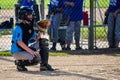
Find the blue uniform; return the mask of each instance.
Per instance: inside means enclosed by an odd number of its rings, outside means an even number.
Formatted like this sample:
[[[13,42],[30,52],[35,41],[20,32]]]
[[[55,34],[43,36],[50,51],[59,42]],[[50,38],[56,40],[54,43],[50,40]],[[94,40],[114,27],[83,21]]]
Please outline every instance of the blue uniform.
[[[13,32],[12,39],[11,52],[12,54],[23,51],[19,46],[18,48],[17,42],[18,40],[22,41],[23,39],[22,38],[23,34],[22,36],[22,31],[21,27],[17,25]],[[30,40],[34,39],[35,37],[36,35],[37,37],[37,33],[34,33]]]
[[[55,18],[52,18],[53,24],[51,26],[53,30],[53,42],[57,43],[59,38],[58,35],[58,28],[59,28],[62,17],[62,14],[65,7],[63,1],[64,0],[50,0],[50,13],[53,14],[51,13],[55,14],[52,16]],[[58,8],[60,9],[64,9],[62,10],[57,10]]]
[[[51,15],[53,12],[56,13],[62,13],[62,11],[57,11],[56,8],[63,8],[64,10],[65,7],[63,1],[64,0],[50,0],[49,10]]]
[[[109,14],[108,19],[108,33],[107,38],[109,43],[109,47],[118,47],[118,43],[120,40],[120,13],[117,13],[116,17],[113,17],[113,13],[117,10],[120,9],[120,0],[110,0],[110,3],[108,9]]]
[[[28,0],[24,0],[22,6],[27,6],[31,8],[33,7],[33,0],[30,0],[29,4],[27,1]]]
[[[66,1],[71,2],[75,3],[74,4],[74,6],[73,7],[68,5],[66,5],[66,18],[68,21],[68,16],[70,16],[70,22],[66,30],[66,39],[67,47],[70,47],[70,44],[68,43],[71,43],[73,38],[73,33],[74,35],[75,42],[76,44],[76,48],[79,47],[80,33],[81,21],[83,18],[83,13],[82,9],[83,5],[83,0],[64,0],[64,2],[68,2]]]
[[[110,2],[108,10],[110,12],[115,12],[119,7],[120,9],[120,0],[110,0]]]
[[[70,14],[71,18],[71,21],[79,21],[83,19],[83,13],[82,8],[83,4],[83,0],[64,0],[64,2],[67,1],[71,2],[75,2],[75,3],[74,7],[68,6],[66,6],[66,17],[67,19]]]

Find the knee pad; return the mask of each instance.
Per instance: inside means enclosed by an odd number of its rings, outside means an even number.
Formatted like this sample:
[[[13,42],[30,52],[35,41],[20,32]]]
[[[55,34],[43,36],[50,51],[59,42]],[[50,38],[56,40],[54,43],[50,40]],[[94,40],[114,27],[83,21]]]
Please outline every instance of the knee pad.
[[[31,59],[31,65],[37,65],[39,62],[40,64],[41,58],[39,57],[34,57],[32,61]]]
[[[41,49],[48,49],[48,44],[49,46],[48,42],[49,40],[45,38],[41,38],[39,41],[40,50]]]

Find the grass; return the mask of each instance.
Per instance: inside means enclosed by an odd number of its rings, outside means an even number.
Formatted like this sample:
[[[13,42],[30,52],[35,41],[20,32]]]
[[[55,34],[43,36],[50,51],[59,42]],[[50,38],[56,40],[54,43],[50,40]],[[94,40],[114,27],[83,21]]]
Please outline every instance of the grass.
[[[68,56],[70,55],[64,52],[50,52],[49,55],[52,56]],[[0,51],[0,56],[12,56],[10,52],[11,51]]]
[[[14,4],[17,3],[17,0],[0,0],[0,7],[3,9],[13,9],[14,8]]]
[[[17,0],[0,0],[0,7],[3,9],[14,9],[14,6],[17,2]],[[47,4],[49,3],[49,0],[45,0],[45,6],[43,7],[47,8]],[[35,0],[37,1],[38,4],[39,2],[39,0]]]
[[[109,4],[109,0],[93,0],[97,2],[94,3],[94,7],[96,5],[96,7],[105,8],[107,8]],[[90,0],[85,0],[85,5],[84,3],[85,7],[89,8],[90,6]],[[95,4],[95,3],[96,3],[97,4]],[[98,5],[99,5],[99,6],[98,7]]]
[[[14,8],[14,4],[16,4],[17,3],[17,0],[0,0],[0,5],[2,7],[2,9],[13,9]],[[108,4],[109,4],[109,0],[95,0],[100,2],[98,2],[100,6],[98,7],[105,8],[108,7]],[[90,5],[90,2],[89,2],[90,0],[86,0],[86,2],[85,2],[85,7],[89,8]],[[50,2],[50,0],[45,0],[45,6],[44,7],[47,8],[47,4]],[[37,3],[39,2],[39,0],[36,0]],[[96,7],[98,4],[96,4]],[[96,2],[97,3],[97,2]]]
[[[98,27],[94,28],[94,36],[96,36],[97,41],[98,39],[102,40],[106,40],[106,38],[107,32],[106,34],[107,30],[106,27]],[[88,39],[88,32],[89,32],[88,28],[82,28],[81,30],[81,34],[83,31],[83,37],[84,39]]]
[[[11,55],[9,51],[1,51],[0,54],[0,56],[11,56]]]

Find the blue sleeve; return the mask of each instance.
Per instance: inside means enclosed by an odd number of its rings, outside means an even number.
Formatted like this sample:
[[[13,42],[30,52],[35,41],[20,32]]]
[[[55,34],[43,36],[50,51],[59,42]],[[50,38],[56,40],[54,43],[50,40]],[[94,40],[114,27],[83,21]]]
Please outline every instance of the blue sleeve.
[[[33,36],[30,38],[30,41],[36,39],[34,38],[38,35],[37,32],[34,32]]]
[[[22,28],[21,30],[20,26],[16,26],[14,30],[13,31],[12,40],[11,51],[10,49],[11,54],[15,54],[14,53],[22,51],[20,47],[18,47],[17,42],[19,40],[23,41],[22,40]]]
[[[83,0],[76,0],[75,5],[74,7],[79,9],[79,7],[80,9],[82,5],[83,7]]]
[[[52,14],[52,4],[51,3],[48,5],[49,9],[49,13]]]
[[[66,2],[66,0],[63,0],[63,2]]]
[[[22,4],[22,6],[26,6],[27,4],[27,0],[24,0]]]
[[[24,0],[22,6],[27,6],[31,8],[33,5],[33,1],[31,0],[30,1],[28,4],[27,0]]]
[[[120,1],[118,0],[118,1],[117,5],[120,10]]]
[[[20,27],[18,26],[17,25],[13,32],[13,35],[12,40],[16,42],[16,41],[21,40],[22,40],[22,31]]]
[[[64,9],[65,8],[64,1],[62,0],[60,0],[58,6],[58,8],[63,8]]]

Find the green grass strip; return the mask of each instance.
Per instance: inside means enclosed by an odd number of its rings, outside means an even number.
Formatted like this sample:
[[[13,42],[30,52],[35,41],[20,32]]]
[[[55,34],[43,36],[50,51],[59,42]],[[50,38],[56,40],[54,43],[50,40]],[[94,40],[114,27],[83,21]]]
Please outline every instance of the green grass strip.
[[[49,55],[52,56],[68,56],[70,55],[64,52],[50,52]],[[8,51],[0,51],[0,56],[12,56],[10,52]]]

